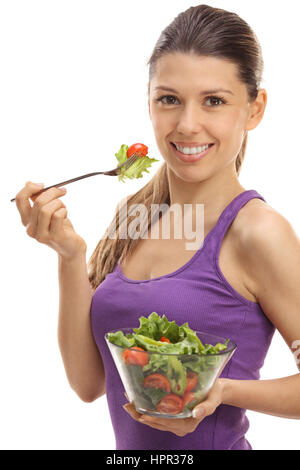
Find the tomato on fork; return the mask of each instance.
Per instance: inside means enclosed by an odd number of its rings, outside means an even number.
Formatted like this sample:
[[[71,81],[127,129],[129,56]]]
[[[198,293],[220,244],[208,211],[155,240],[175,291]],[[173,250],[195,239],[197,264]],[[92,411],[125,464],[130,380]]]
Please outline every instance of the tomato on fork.
[[[137,152],[139,156],[143,157],[147,156],[148,152],[148,147],[145,145],[141,143],[135,143],[128,148],[127,153],[127,158],[129,158],[136,152]]]

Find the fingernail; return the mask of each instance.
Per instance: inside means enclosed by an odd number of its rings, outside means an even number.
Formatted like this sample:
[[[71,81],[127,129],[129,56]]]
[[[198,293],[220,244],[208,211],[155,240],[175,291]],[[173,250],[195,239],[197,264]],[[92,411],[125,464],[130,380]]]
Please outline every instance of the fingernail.
[[[64,187],[60,187],[59,189],[64,192],[65,192],[68,190]]]
[[[201,418],[204,414],[204,408],[202,407],[197,407],[199,408],[194,408],[192,412],[192,416],[195,418]]]

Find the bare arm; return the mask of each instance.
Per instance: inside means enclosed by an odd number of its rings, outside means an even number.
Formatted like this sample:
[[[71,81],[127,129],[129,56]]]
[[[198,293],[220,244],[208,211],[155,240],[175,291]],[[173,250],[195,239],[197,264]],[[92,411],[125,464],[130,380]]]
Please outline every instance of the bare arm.
[[[250,289],[255,295],[265,314],[278,330],[293,354],[300,372],[300,363],[294,350],[300,343],[300,292],[299,288],[300,274],[300,240],[290,223],[281,215],[275,211],[270,209],[259,212],[255,212],[244,226],[246,229],[240,238],[240,257],[243,262],[249,277]],[[271,380],[252,381],[234,380],[225,382],[225,399],[224,403],[268,414],[289,418],[300,419],[300,373],[294,375]]]
[[[51,188],[39,195],[34,196],[42,188],[34,183],[28,181],[16,196],[16,204],[27,233],[31,237],[55,250],[58,255],[59,287],[59,312],[58,335],[59,345],[67,376],[71,386],[82,400],[89,402],[97,398],[105,393],[105,377],[102,359],[93,339],[90,323],[90,309],[93,293],[89,282],[86,263],[86,243],[76,232],[71,222],[67,217],[67,209],[64,203],[59,198],[65,194],[60,188]],[[31,206],[29,199],[35,203]]]
[[[105,393],[105,373],[102,359],[94,340],[91,328],[90,311],[93,293],[88,276],[86,260],[86,243],[76,232],[71,222],[67,217],[67,209],[64,203],[59,198],[65,194],[62,189],[53,187],[38,195],[41,186],[28,181],[16,196],[16,204],[27,233],[31,237],[53,249],[58,255],[59,299],[58,341],[67,377],[72,388],[84,402],[91,402]],[[29,199],[35,203],[31,206]]]
[[[230,405],[280,417],[292,419],[300,419],[300,400],[299,396],[300,386],[300,373],[294,375],[276,379],[268,380],[241,380],[221,379],[224,383],[224,390],[222,404]]]
[[[88,277],[86,261],[86,251],[84,248],[78,255],[71,260],[67,260],[58,255],[59,293],[59,310],[58,333],[58,341],[67,377],[72,388],[84,402],[90,402],[101,396],[105,393],[105,376],[103,364],[99,351],[95,343],[92,333],[90,319],[90,309],[93,293]]]

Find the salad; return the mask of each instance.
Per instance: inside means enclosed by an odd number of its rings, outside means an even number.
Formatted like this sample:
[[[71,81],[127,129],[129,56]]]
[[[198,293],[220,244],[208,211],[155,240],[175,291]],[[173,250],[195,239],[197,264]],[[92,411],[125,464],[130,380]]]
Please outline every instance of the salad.
[[[147,168],[151,167],[153,162],[158,162],[159,160],[152,158],[147,157],[148,152],[148,148],[145,144],[137,143],[130,146],[130,147],[124,144],[122,144],[119,150],[115,155],[120,165],[126,161],[129,158],[137,151],[141,158],[139,158],[126,170],[123,168],[121,168],[121,172],[118,176],[119,181],[123,182],[127,178],[131,179],[143,177],[142,173],[145,172],[149,173]]]
[[[156,312],[152,312],[147,318],[143,316],[139,317],[140,328],[133,328],[131,333],[125,334],[121,331],[107,333],[107,338],[110,343],[121,346],[119,359],[121,374],[126,377],[125,382],[129,383],[133,390],[135,404],[140,408],[161,413],[178,414],[186,410],[190,410],[204,398],[213,382],[220,367],[225,361],[224,355],[218,353],[227,351],[228,339],[223,343],[211,344],[203,344],[195,332],[189,327],[187,322],[180,326],[174,321],[169,322],[165,315],[159,316]]]

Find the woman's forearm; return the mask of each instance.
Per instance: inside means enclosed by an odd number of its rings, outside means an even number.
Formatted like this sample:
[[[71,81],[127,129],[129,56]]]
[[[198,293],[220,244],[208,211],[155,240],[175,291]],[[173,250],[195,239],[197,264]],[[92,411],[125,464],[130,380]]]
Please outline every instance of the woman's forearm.
[[[300,373],[294,375],[277,379],[267,380],[241,380],[221,379],[224,383],[223,399],[221,403],[276,416],[293,419],[300,419]]]
[[[60,350],[68,379],[71,386],[79,396],[83,400],[88,402],[93,400],[105,393],[105,374],[102,359],[95,343],[92,333],[90,319],[90,309],[93,293],[89,282],[86,263],[86,253],[84,251],[71,260],[65,260],[59,256],[58,261],[59,285],[59,309],[58,338]]]

